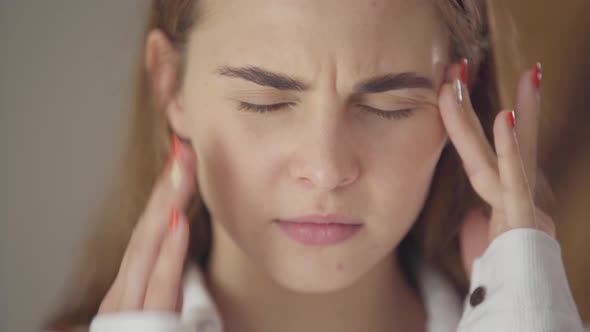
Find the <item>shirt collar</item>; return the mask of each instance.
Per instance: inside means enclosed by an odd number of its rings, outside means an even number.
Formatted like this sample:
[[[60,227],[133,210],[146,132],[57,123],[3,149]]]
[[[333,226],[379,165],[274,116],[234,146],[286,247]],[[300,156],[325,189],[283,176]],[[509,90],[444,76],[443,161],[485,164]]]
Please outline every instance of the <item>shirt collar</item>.
[[[429,265],[424,261],[420,260],[416,266],[417,270],[418,286],[427,313],[426,332],[455,332],[462,313],[462,301],[448,280],[444,277],[440,271]],[[201,270],[194,264],[189,264],[185,273],[183,288],[183,305],[181,313],[181,319],[186,326],[196,327],[196,332],[223,332],[223,324],[221,317],[206,287]]]

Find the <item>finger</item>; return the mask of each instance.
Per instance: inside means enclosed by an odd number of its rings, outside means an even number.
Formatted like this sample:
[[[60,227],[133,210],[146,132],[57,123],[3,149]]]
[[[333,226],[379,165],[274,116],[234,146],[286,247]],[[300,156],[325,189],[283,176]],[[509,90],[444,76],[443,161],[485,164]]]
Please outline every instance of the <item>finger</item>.
[[[502,203],[500,193],[501,187],[498,174],[495,154],[486,137],[478,117],[472,107],[468,92],[458,78],[454,84],[458,87],[462,101],[460,101],[451,84],[446,84],[442,87],[439,101],[441,116],[450,138],[462,160],[464,168],[475,191],[494,208]]]
[[[501,111],[495,119],[494,128],[494,134],[498,161],[499,171],[503,197],[504,207],[503,211],[506,217],[504,221],[507,225],[509,229],[520,227],[531,227],[536,228],[534,221],[534,207],[532,198],[519,149],[519,146],[515,130],[513,130],[511,123],[518,127],[520,118],[513,119],[514,111]]]
[[[111,287],[101,302],[99,307],[98,314],[102,314],[117,311],[118,309],[120,298],[120,283],[116,278]]]
[[[547,234],[555,239],[557,239],[556,234],[556,227],[555,223],[551,217],[552,216],[550,216],[540,209],[536,209],[535,211],[536,215],[536,221],[537,229],[543,231]]]
[[[151,275],[148,286],[143,308],[146,310],[175,311],[179,297],[179,290],[181,285],[183,268],[187,250],[189,237],[188,224],[185,217],[177,214],[176,226],[173,226],[175,222],[171,221],[171,227],[164,241],[158,258]],[[175,217],[171,216],[171,219]]]
[[[516,110],[517,116],[520,120],[516,130],[519,145],[524,167],[529,183],[531,191],[535,192],[536,185],[538,132],[540,115],[540,104],[539,92],[536,86],[540,73],[540,67],[535,66],[536,69],[529,70],[522,75],[518,85],[516,99]]]
[[[194,184],[192,180],[194,176],[194,156],[189,148],[177,142],[176,157],[171,159],[165,171],[158,179],[147,205],[132,235],[121,265],[120,277],[123,281],[121,299],[119,305],[121,310],[133,310],[142,308],[148,281],[154,264],[159,254],[161,244],[167,233],[168,219],[171,209],[174,207],[181,211],[184,209],[194,188]]]
[[[178,291],[177,295],[178,293],[177,301],[175,309],[176,312],[182,312],[182,309],[184,301],[183,289],[182,284],[179,287]]]

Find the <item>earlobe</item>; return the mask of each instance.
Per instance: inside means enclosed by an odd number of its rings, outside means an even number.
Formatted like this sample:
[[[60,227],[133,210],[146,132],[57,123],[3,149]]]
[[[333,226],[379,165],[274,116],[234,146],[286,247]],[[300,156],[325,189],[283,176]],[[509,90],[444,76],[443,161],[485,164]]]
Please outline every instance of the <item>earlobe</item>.
[[[186,138],[190,136],[190,130],[186,126],[187,123],[191,123],[185,118],[189,115],[185,112],[182,100],[181,95],[177,95],[170,100],[165,109],[166,117],[172,129],[178,136]]]

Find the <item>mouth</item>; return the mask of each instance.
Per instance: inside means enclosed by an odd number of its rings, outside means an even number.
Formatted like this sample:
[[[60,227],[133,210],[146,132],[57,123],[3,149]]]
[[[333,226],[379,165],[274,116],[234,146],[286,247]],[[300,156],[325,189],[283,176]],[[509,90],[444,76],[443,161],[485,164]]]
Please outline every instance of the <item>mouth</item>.
[[[309,246],[320,246],[333,245],[344,242],[354,236],[363,226],[363,222],[361,219],[345,216],[332,214],[328,215],[316,215],[318,214],[288,219],[275,219],[274,221],[287,236],[298,243]]]

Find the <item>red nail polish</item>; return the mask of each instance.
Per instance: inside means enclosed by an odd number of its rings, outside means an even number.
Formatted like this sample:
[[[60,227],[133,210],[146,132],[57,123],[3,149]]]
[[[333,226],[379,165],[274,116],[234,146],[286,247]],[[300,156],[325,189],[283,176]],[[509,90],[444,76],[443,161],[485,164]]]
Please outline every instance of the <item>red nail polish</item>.
[[[178,223],[178,213],[176,208],[172,208],[169,223],[169,228],[171,232],[175,231],[177,227]]]
[[[181,143],[179,139],[175,133],[172,133],[171,136],[171,151],[174,157],[178,157],[180,152],[181,147]]]
[[[540,62],[537,62],[534,67],[532,74],[533,86],[534,84],[535,89],[539,90],[542,79],[542,67]]]
[[[509,111],[506,116],[509,124],[511,128],[514,128],[515,126],[515,112],[513,111]]]
[[[181,143],[177,136],[173,131],[170,136],[170,152],[167,158],[165,165],[165,170],[167,173],[170,169],[172,165],[174,159],[176,159],[179,155],[181,147]]]
[[[467,58],[462,58],[461,63],[460,78],[462,82],[465,86],[467,86],[468,76],[468,68],[469,62]]]

